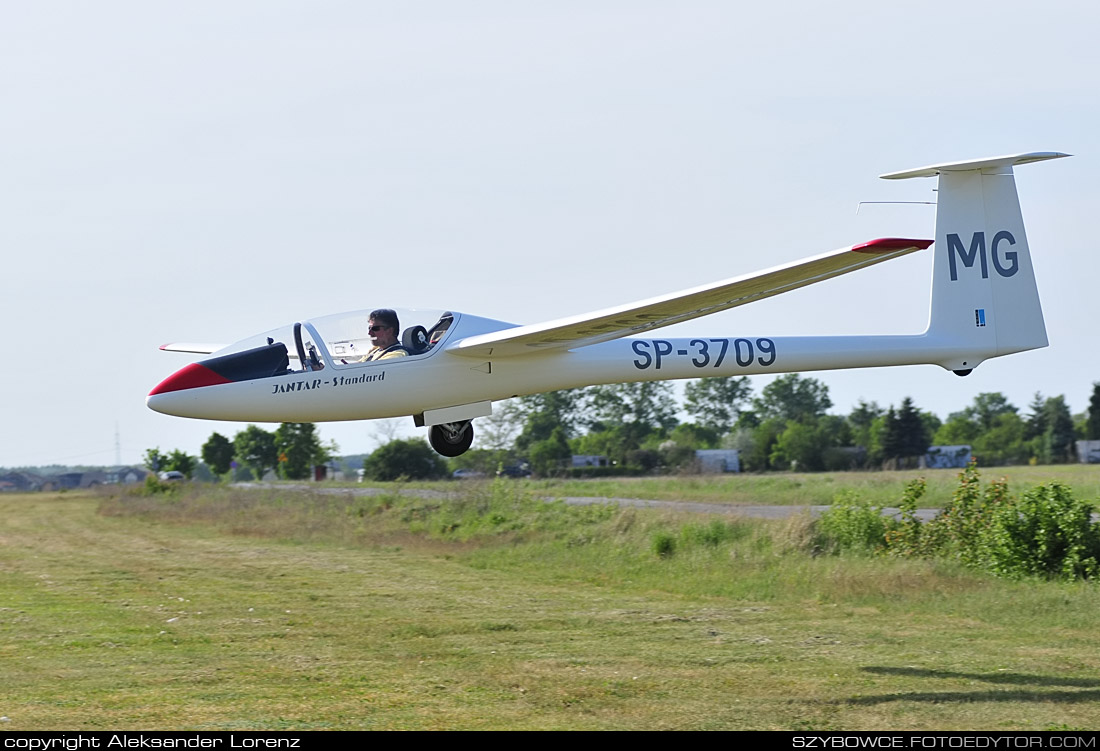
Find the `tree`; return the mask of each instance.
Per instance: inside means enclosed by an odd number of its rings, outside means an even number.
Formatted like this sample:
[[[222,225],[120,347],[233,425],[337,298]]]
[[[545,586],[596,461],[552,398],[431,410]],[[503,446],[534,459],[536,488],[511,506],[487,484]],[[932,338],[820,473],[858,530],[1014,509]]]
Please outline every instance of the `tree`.
[[[999,392],[987,392],[976,395],[973,404],[964,411],[967,417],[977,424],[981,431],[987,431],[992,428],[997,417],[1004,414],[1014,414],[1018,412],[1017,408],[1008,402],[1007,398]]]
[[[167,470],[179,471],[190,480],[194,471],[196,462],[195,458],[178,449],[174,449],[168,457],[167,462],[163,468]]]
[[[310,479],[312,466],[325,462],[329,457],[329,453],[319,440],[313,423],[282,423],[274,434],[275,446],[278,456],[278,464],[280,475],[286,479]]]
[[[897,411],[891,406],[882,422],[878,438],[877,457],[885,461],[896,461],[923,455],[930,444],[930,435],[920,412],[915,407],[911,398],[906,397]]]
[[[229,471],[235,454],[233,443],[227,438],[215,431],[201,448],[201,458],[211,469],[215,475],[220,476],[225,474]]]
[[[254,425],[249,425],[242,431],[238,432],[234,438],[234,447],[237,458],[252,470],[257,480],[262,480],[265,470],[276,467],[278,455],[275,444],[275,437],[273,433],[264,430]]]
[[[1046,432],[1046,411],[1045,409],[1046,401],[1042,396],[1040,392],[1036,392],[1029,407],[1029,416],[1027,422],[1026,439],[1030,441],[1036,439],[1041,438]]]
[[[884,413],[883,409],[875,402],[868,403],[860,400],[856,406],[848,416],[847,421],[851,432],[853,445],[868,448],[872,445],[871,430],[875,420]]]
[[[677,406],[673,398],[671,385],[665,382],[640,382],[592,387],[588,392],[589,424],[591,431],[582,441],[587,445],[602,443],[605,450],[583,450],[579,453],[605,454],[614,463],[625,466],[628,462],[628,455],[642,448],[643,444],[654,437],[664,437],[677,423],[676,414]]]
[[[685,411],[697,420],[698,424],[721,435],[728,433],[732,430],[741,411],[741,406],[747,402],[751,393],[751,386],[748,377],[710,377],[688,382],[685,386]]]
[[[901,455],[901,441],[897,426],[897,414],[892,404],[885,414],[876,420],[872,429],[873,438],[872,453],[873,459],[877,462],[882,462],[894,460]]]
[[[937,445],[974,445],[980,436],[980,428],[965,411],[950,414],[947,420],[934,435],[933,442]]]
[[[1011,464],[1026,461],[1028,452],[1024,439],[1026,425],[1015,407],[1000,393],[982,393],[975,398],[973,404],[960,412],[952,413],[934,434],[933,442],[939,445],[970,445],[974,454],[983,465]]]
[[[828,388],[824,383],[812,378],[804,378],[794,373],[781,376],[763,388],[760,397],[753,400],[754,410],[761,421],[775,418],[798,421],[823,416],[832,405],[828,392]]]
[[[645,428],[644,433],[669,430],[677,424],[677,406],[672,395],[672,387],[668,382],[652,381],[598,386],[591,388],[589,396],[592,415],[589,424],[602,428],[619,425],[634,424]]]
[[[145,450],[143,457],[143,462],[145,467],[153,472],[164,470],[169,459],[167,455],[161,453],[158,447]]]
[[[438,479],[446,476],[447,466],[444,460],[422,439],[397,439],[378,448],[364,460],[364,470],[367,478],[378,481],[392,481],[400,479]]]
[[[669,435],[669,439],[681,447],[692,449],[709,449],[718,448],[723,434],[714,429],[694,423],[681,423],[674,428]]]
[[[584,399],[584,389],[570,389],[526,396],[519,398],[518,409],[523,416],[523,428],[515,442],[516,450],[525,451],[534,443],[550,438],[555,428],[561,427],[567,439],[573,435],[577,424]]]
[[[550,437],[532,444],[528,452],[528,458],[532,471],[536,474],[544,477],[553,474],[565,464],[570,458],[572,453],[562,427],[558,426],[553,431]]]
[[[1088,409],[1085,436],[1085,440],[1100,440],[1100,382],[1094,382]]]
[[[396,439],[400,430],[400,426],[401,422],[395,418],[381,419],[371,420],[369,424],[369,431],[371,435],[380,446]]]
[[[982,464],[987,465],[1027,463],[1029,453],[1024,437],[1027,425],[1017,413],[1002,413],[996,417],[991,427],[979,436],[972,446]]]
[[[780,435],[786,429],[786,422],[780,419],[775,418],[762,421],[753,428],[746,427],[742,429],[736,447],[742,450],[741,462],[745,469],[751,471],[764,471],[769,468],[773,449]],[[748,432],[747,441],[744,433]]]
[[[825,416],[820,418],[801,421],[788,421],[785,428],[776,438],[769,457],[770,466],[779,469],[789,469],[793,471],[821,471],[826,469],[826,452],[843,444],[847,436],[846,426],[843,418],[836,416]]]
[[[509,399],[493,405],[493,415],[479,419],[476,441],[479,448],[485,449],[496,452],[506,451],[515,445],[516,440],[524,425],[524,416],[517,401]]]
[[[1054,463],[1064,463],[1072,461],[1075,453],[1075,434],[1072,416],[1063,396],[1047,398],[1044,407],[1044,419],[1046,430],[1043,436],[1042,450],[1044,458],[1048,461]]]

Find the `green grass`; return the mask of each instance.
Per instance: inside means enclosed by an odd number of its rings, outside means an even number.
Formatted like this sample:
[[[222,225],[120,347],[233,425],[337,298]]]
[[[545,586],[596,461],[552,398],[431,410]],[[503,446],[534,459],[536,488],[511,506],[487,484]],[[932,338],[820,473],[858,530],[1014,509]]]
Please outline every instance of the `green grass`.
[[[534,494],[552,497],[598,497],[722,503],[737,505],[828,505],[841,492],[852,491],[876,505],[895,506],[906,483],[919,477],[926,478],[928,488],[921,505],[939,508],[948,503],[955,489],[960,469],[884,472],[778,473],[719,475],[686,475],[567,480],[563,479],[519,480],[513,482]],[[1100,466],[1072,464],[981,468],[983,478],[987,481],[1005,477],[1013,488],[1022,489],[1056,481],[1071,487],[1080,498],[1100,499]],[[472,481],[405,483],[368,483],[375,487],[391,489],[400,488],[453,492]]]
[[[1094,626],[1100,595],[1096,585],[1001,581],[934,561],[816,555],[808,519],[738,521],[609,507],[578,508],[537,501],[524,483],[450,483],[448,499],[330,496],[308,493],[197,488],[159,497],[75,494],[0,496],[0,710],[5,730],[54,729],[991,729],[1096,728],[1100,723],[1100,639]],[[672,553],[659,556],[653,541],[663,535],[672,541]]]
[[[793,473],[742,474],[722,477],[694,475],[672,477],[529,481],[532,489],[561,497],[578,496],[617,497],[725,503],[744,505],[827,505],[843,490],[853,491],[877,505],[895,505],[905,482],[924,476],[929,486],[921,504],[931,507],[941,507],[949,501],[957,483],[959,470],[912,470],[895,472]],[[1071,487],[1083,498],[1100,498],[1100,468],[1088,464],[1032,467],[994,467],[981,470],[987,479],[1005,477],[1013,487],[1022,488],[1057,480]]]

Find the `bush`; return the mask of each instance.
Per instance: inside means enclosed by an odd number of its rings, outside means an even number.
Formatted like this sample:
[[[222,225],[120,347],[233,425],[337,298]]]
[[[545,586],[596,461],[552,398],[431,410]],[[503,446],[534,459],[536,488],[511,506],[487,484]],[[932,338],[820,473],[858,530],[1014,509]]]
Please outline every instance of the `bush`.
[[[926,491],[926,482],[922,477],[907,483],[901,502],[899,503],[900,519],[886,535],[886,548],[891,554],[902,556],[929,555],[932,549],[939,548],[934,534],[929,534],[930,527],[923,524],[916,514],[918,503]]]
[[[668,532],[664,531],[659,531],[653,535],[651,546],[654,553],[659,557],[665,559],[670,558],[675,554],[676,548],[676,538]]]
[[[1091,519],[1093,504],[1072,498],[1070,489],[1058,483],[1036,487],[1021,498],[996,508],[985,535],[984,546],[991,570],[998,575],[1014,578],[1037,576],[1056,579],[1094,578],[1100,569],[1100,529]]]
[[[882,507],[875,506],[853,493],[848,492],[838,496],[828,510],[822,514],[817,523],[817,528],[827,546],[837,550],[847,549],[868,552],[882,551],[886,549],[888,533],[896,527],[897,522],[882,515]]]
[[[881,510],[854,496],[841,496],[815,525],[824,542],[834,549],[885,552],[898,556],[956,558],[969,566],[1009,578],[1039,577],[1067,580],[1093,578],[1100,574],[1100,525],[1092,521],[1093,504],[1074,499],[1069,488],[1057,483],[1037,487],[1018,498],[1011,497],[1005,480],[993,481],[983,492],[975,463],[971,463],[959,476],[959,484],[950,503],[932,522],[922,523],[916,515],[917,503],[926,489],[923,479],[910,482],[900,503],[901,522],[882,517]]]
[[[178,491],[180,483],[176,482],[164,482],[159,479],[156,474],[151,473],[146,476],[141,494],[146,496],[161,495],[172,495]]]
[[[401,479],[436,479],[444,477],[447,472],[447,463],[422,440],[416,439],[392,441],[378,448],[364,460],[365,475],[369,479],[379,481],[391,481]]]
[[[696,523],[689,523],[682,527],[680,536],[686,546],[693,545],[707,547],[716,547],[724,542],[731,541],[745,535],[741,527],[716,519],[704,524]]]

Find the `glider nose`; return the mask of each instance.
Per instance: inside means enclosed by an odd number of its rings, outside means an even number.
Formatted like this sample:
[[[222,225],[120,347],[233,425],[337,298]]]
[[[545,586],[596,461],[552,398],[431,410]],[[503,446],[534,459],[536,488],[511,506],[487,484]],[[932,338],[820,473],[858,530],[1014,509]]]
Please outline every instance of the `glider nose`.
[[[230,383],[231,381],[200,363],[191,363],[165,379],[152,390],[147,397],[147,406],[155,411],[184,417],[177,408],[181,400],[177,398],[181,392],[202,388],[208,386]]]
[[[164,380],[150,392],[149,397],[166,393],[228,383],[232,382],[201,363],[191,363]]]

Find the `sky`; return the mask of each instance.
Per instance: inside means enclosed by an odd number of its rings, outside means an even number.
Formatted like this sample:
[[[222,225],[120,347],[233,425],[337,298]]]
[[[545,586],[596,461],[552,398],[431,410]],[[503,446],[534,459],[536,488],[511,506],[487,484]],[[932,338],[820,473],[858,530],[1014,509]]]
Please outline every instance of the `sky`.
[[[987,362],[965,379],[931,366],[811,374],[828,385],[836,413],[847,413],[859,399],[897,405],[905,396],[941,417],[964,408],[981,392],[1000,391],[1024,411],[1035,393],[1065,396],[1073,412],[1084,411],[1100,368],[1094,340],[1100,305],[1091,223],[1100,208],[1100,45],[1100,5],[1087,1],[889,3],[871,0],[747,4],[700,0],[406,1],[58,2],[0,6],[0,297],[8,363],[0,377],[0,465],[93,464],[138,463],[148,447],[197,453],[213,430],[231,436],[244,425],[173,418],[147,410],[143,398],[159,381],[195,357],[157,350],[166,341],[230,342],[312,316],[381,306],[450,309],[524,324],[578,314],[739,275],[881,236],[934,237],[934,207],[859,201],[934,201],[934,180],[882,181],[877,175],[935,163],[1033,151],[1063,151],[1075,157],[1016,168],[1017,181],[1051,347]],[[846,277],[665,330],[668,336],[754,336],[920,332],[927,320],[931,255],[918,253]],[[370,451],[391,428],[355,421],[318,426],[346,454]],[[753,378],[757,394],[770,378]]]

